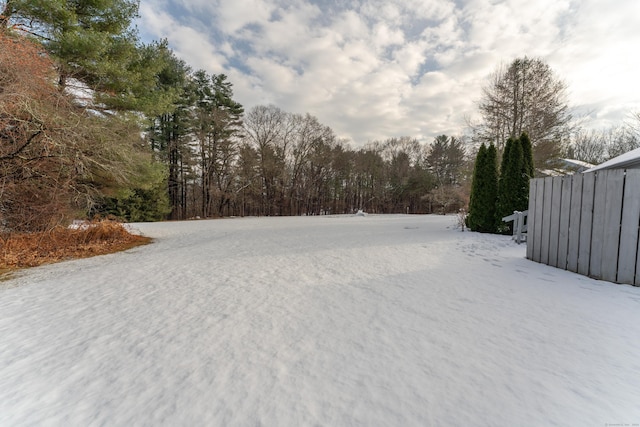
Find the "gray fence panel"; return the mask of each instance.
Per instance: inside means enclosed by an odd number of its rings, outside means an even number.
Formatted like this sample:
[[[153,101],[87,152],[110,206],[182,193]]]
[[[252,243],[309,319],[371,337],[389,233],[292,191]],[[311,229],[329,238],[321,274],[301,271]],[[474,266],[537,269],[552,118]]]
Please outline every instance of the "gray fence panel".
[[[535,216],[536,194],[538,180],[535,179],[530,180],[529,195],[528,215],[527,222],[527,244],[526,257],[529,259],[533,259],[534,247],[539,244],[533,237],[534,226],[536,215]]]
[[[545,264],[549,264],[550,235],[551,221],[552,193],[553,194],[553,177],[548,177],[544,179],[544,201],[542,217],[542,230],[541,253],[541,262]]]
[[[619,253],[618,262],[618,268],[616,281],[623,283],[634,283],[638,284],[637,279],[634,278],[635,274],[638,254],[638,243],[640,212],[640,170],[635,169],[633,170],[628,170],[625,179],[621,225]]]
[[[569,234],[567,265],[567,269],[574,272],[578,272],[578,262],[579,246],[581,234],[580,228],[581,220],[582,197],[583,185],[583,179],[584,175],[579,174],[572,177],[571,194],[571,201],[569,227]]]
[[[589,271],[589,276],[598,279],[602,279],[602,263],[604,247],[605,221],[607,208],[606,203],[607,178],[610,172],[609,170],[598,171],[595,180],[595,184],[593,210],[591,246],[591,253]]]
[[[583,185],[581,209],[580,230],[580,238],[578,256],[578,273],[585,275],[589,274],[591,244],[593,213],[595,182],[596,175],[593,173],[583,175]]]
[[[571,190],[572,186],[572,177],[562,177],[562,194],[560,210],[560,218],[558,238],[558,247],[557,268],[567,269],[567,262],[569,241],[570,217],[571,198],[572,194]]]
[[[537,183],[535,212],[534,235],[535,243],[532,261],[541,262],[542,242],[543,207],[544,203],[544,178],[536,179]]]
[[[625,170],[608,170],[606,182],[605,213],[603,233],[603,237],[601,269],[601,278],[608,281],[616,281],[618,260],[618,255],[620,236],[620,231],[625,173]]]
[[[552,181],[551,212],[550,217],[549,256],[549,265],[556,267],[558,266],[558,255],[559,235],[561,211],[562,183],[562,177],[554,177]]]
[[[608,281],[640,285],[640,169],[627,170],[606,170],[596,173],[580,174],[570,177],[535,179],[530,182],[527,257],[532,260]]]

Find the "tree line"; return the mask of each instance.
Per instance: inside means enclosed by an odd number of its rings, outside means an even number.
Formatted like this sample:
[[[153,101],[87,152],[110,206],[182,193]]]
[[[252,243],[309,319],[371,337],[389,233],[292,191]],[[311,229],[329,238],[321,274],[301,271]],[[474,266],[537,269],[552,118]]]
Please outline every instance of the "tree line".
[[[566,86],[541,59],[520,58],[497,70],[485,88],[479,107],[482,119],[469,125],[470,134],[463,137],[440,135],[427,145],[409,136],[390,138],[355,148],[312,115],[284,111],[273,105],[254,106],[247,111],[233,96],[233,85],[226,76],[193,69],[173,54],[166,40],[142,44],[132,24],[138,12],[137,0],[68,1],[0,0],[0,228],[4,230],[39,230],[84,215],[112,215],[131,221],[253,215],[310,215],[364,211],[386,213],[448,213],[465,207],[469,199],[474,156],[494,146],[496,159],[506,158],[510,140],[528,134],[533,162],[542,169],[559,157],[570,154],[582,160],[594,160],[640,144],[636,129],[607,139],[605,150],[576,126],[566,102]]]
[[[255,215],[311,215],[354,212],[358,210],[385,213],[409,212],[414,213],[453,212],[465,205],[468,191],[468,153],[461,139],[444,135],[437,137],[431,145],[425,145],[410,137],[399,137],[373,142],[354,150],[347,141],[338,139],[333,130],[311,115],[286,112],[273,105],[258,105],[245,112],[244,107],[233,98],[233,86],[224,74],[209,74],[203,70],[195,71],[172,54],[167,57],[169,65],[162,76],[163,91],[178,94],[171,108],[158,115],[148,118],[146,139],[156,159],[167,167],[168,218],[179,219]],[[135,191],[130,198],[112,198],[100,209],[131,220],[148,219],[141,210],[142,206],[152,206],[161,195],[150,191]]]
[[[286,112],[273,105],[256,105],[245,114],[241,105],[233,100],[231,86],[224,75],[208,75],[202,70],[188,78],[185,92],[179,108],[151,120],[149,139],[153,152],[169,166],[168,187],[171,219],[206,217],[261,215],[314,215],[334,213],[351,213],[361,210],[384,213],[402,212],[421,213],[453,211],[465,205],[463,185],[466,181],[468,164],[464,144],[454,137],[440,136],[428,147],[413,138],[402,137],[373,142],[355,150],[345,141],[338,139],[333,130],[311,115]],[[437,192],[446,188],[447,198]]]
[[[441,135],[430,146],[419,143],[415,138],[401,137],[375,141],[356,149],[337,137],[332,129],[311,115],[286,112],[273,105],[256,106],[247,111],[233,96],[233,85],[225,76],[192,69],[169,49],[167,41],[141,43],[131,25],[137,11],[137,2],[128,0],[105,0],[98,2],[37,2],[33,0],[6,0],[0,4],[0,228],[12,231],[42,230],[85,215],[112,215],[131,221],[198,218],[238,215],[311,215],[357,211],[430,213],[455,211],[465,204],[468,161],[465,146],[459,138]]]

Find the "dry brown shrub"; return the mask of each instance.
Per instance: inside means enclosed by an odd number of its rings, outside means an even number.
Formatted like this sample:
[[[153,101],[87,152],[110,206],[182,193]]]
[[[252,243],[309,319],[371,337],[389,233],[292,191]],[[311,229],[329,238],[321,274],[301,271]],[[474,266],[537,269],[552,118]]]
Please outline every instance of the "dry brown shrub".
[[[0,272],[18,268],[31,267],[71,259],[88,257],[121,251],[149,243],[151,239],[129,233],[122,223],[109,220],[99,220],[86,223],[81,227],[75,229],[59,226],[44,232],[0,234]]]
[[[24,37],[0,32],[0,226],[7,227],[14,231],[38,231],[50,228],[60,223],[60,218],[70,214],[75,185],[77,151],[65,141],[69,139],[62,132],[69,124],[73,111],[70,101],[54,85],[54,65],[39,46]]]

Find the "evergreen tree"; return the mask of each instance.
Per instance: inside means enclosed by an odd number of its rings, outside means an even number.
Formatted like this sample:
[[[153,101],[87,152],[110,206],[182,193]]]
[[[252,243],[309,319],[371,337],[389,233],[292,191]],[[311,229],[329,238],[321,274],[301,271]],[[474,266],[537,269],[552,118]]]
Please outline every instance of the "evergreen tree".
[[[531,143],[526,132],[523,132],[520,137],[519,140],[522,146],[523,158],[523,165],[522,172],[520,176],[519,194],[518,201],[518,210],[523,211],[528,209],[529,195],[529,187],[530,181],[534,176],[535,170]]]
[[[12,25],[16,25],[36,38],[56,62],[59,88],[63,89],[78,85],[76,93],[91,91],[93,103],[83,103],[93,109],[106,109],[112,111],[132,110],[160,114],[172,101],[172,94],[163,92],[156,87],[157,75],[164,66],[162,50],[167,50],[167,42],[153,43],[146,45],[140,43],[132,21],[137,17],[139,2],[135,0],[76,0],[72,1],[56,0],[4,0],[0,0],[0,31],[5,31]]]
[[[480,223],[480,213],[482,208],[481,203],[481,191],[480,191],[482,180],[482,170],[484,169],[484,165],[486,161],[487,149],[486,145],[482,143],[476,156],[474,167],[468,212],[466,219],[466,226],[473,231],[478,231]]]
[[[505,168],[508,163],[503,160],[510,158],[510,152],[513,147],[515,140],[515,139],[510,137],[506,142],[504,148],[502,155],[502,159],[500,163],[500,177],[503,176],[505,172]]]
[[[195,100],[195,106],[193,112],[193,131],[200,159],[201,191],[201,216],[208,217],[215,215],[222,216],[224,208],[231,202],[233,195],[232,187],[234,167],[237,160],[239,136],[242,128],[242,118],[244,110],[241,104],[233,100],[233,94],[232,85],[224,74],[210,76],[202,69],[193,74],[193,88]]]
[[[529,158],[525,160],[525,146],[530,146],[525,136],[524,143],[522,138],[514,140],[510,138],[505,149],[505,154],[502,161],[498,192],[496,219],[500,225],[500,231],[508,233],[511,227],[506,224],[501,224],[501,219],[506,216],[510,215],[515,211],[522,211],[527,209],[528,201],[528,192],[530,175],[532,168],[532,162],[529,151]]]
[[[158,76],[158,83],[159,89],[165,92],[175,92],[180,94],[176,99],[171,107],[151,119],[147,135],[149,139],[151,148],[158,158],[168,166],[167,186],[171,211],[169,217],[174,220],[187,218],[186,178],[188,174],[187,170],[192,160],[192,151],[189,145],[191,141],[190,116],[194,102],[194,98],[189,89],[191,83],[188,77],[190,70],[184,61],[178,59],[169,49],[165,53],[167,57],[165,62],[166,66]]]
[[[463,142],[455,137],[449,137],[445,135],[441,135],[436,137],[430,147],[430,151],[426,158],[426,163],[434,177],[439,187],[460,185],[463,173],[462,169],[465,163],[465,151]]]
[[[498,181],[497,162],[497,151],[493,143],[488,147],[483,143],[480,148],[476,158],[473,175],[468,217],[467,218],[467,225],[472,231],[487,232],[492,233],[496,231],[496,205]]]
[[[533,178],[535,171],[533,158],[532,145],[527,133],[523,132],[520,137],[520,141],[522,146],[524,165],[523,163],[523,168],[524,172],[529,178]]]

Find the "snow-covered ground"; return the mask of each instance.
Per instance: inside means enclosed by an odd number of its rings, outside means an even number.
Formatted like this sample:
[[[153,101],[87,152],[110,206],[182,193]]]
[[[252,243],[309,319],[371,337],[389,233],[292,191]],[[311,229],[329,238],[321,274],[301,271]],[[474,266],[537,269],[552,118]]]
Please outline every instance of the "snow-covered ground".
[[[640,288],[595,280],[525,260],[525,245],[518,246],[507,237],[454,231],[455,218],[439,216],[372,215],[282,218],[251,218],[133,225],[141,232],[156,239],[153,244],[116,254],[30,269],[0,284],[0,425],[117,426],[595,426],[640,423]]]

